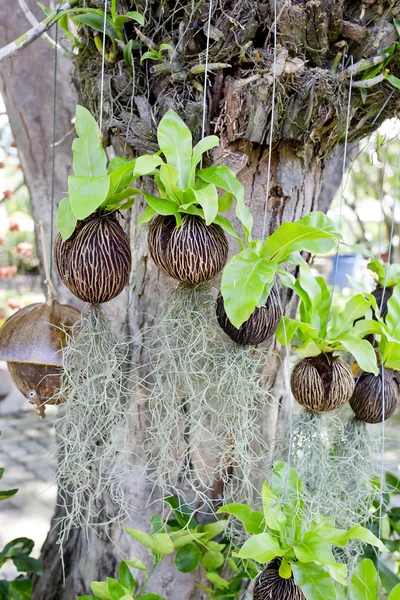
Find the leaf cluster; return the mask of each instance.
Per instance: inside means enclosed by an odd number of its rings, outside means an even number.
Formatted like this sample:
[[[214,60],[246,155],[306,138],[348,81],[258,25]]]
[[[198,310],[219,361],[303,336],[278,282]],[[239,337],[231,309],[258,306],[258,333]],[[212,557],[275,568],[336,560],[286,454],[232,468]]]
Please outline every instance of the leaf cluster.
[[[342,312],[332,312],[331,307],[331,295],[325,281],[322,277],[314,277],[307,265],[302,265],[300,269],[300,275],[298,279],[291,287],[300,296],[299,319],[293,319],[283,316],[276,332],[276,336],[279,342],[285,346],[289,344],[294,340],[295,351],[302,358],[316,356],[320,354],[345,350],[352,354],[362,370],[379,375],[375,352],[372,345],[366,340],[362,338],[368,334],[371,320],[362,320],[376,305],[376,300],[371,294],[361,293],[355,295],[347,302]]]
[[[285,462],[275,463],[270,486],[265,482],[262,489],[262,511],[254,510],[246,504],[230,504],[221,508],[218,512],[233,515],[242,523],[249,537],[235,556],[264,565],[275,559],[280,559],[279,576],[287,579],[293,576],[295,583],[302,589],[306,600],[333,600],[343,597],[343,591],[347,585],[347,566],[337,562],[332,551],[333,546],[346,546],[350,539],[363,541],[385,552],[385,545],[369,530],[360,526],[355,526],[348,530],[336,529],[329,519],[318,515],[307,525],[304,520],[302,483],[296,472]],[[355,586],[352,578],[350,586],[350,598],[356,600],[367,597],[354,593]]]
[[[392,287],[400,282],[400,264],[391,264],[385,263],[381,260],[377,258],[370,257],[370,261],[366,267],[372,272],[373,272],[378,285],[382,287]]]
[[[30,573],[41,574],[42,568],[40,561],[30,556],[34,546],[34,541],[24,537],[15,539],[7,544],[0,553],[0,569],[9,559],[13,562],[17,570],[21,575],[12,581],[0,580],[0,600],[30,600],[33,589],[31,580],[25,575],[21,573]],[[17,493],[18,489],[0,490],[0,501],[9,499]],[[0,468],[0,480],[3,476],[4,472],[4,468]]]

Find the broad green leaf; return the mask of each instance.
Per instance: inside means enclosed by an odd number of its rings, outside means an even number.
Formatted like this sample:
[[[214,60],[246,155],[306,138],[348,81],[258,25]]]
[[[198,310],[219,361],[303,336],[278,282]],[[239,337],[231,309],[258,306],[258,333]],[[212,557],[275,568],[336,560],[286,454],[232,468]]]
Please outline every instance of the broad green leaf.
[[[193,192],[197,202],[203,208],[205,217],[206,225],[210,225],[214,220],[218,213],[218,195],[217,190],[215,186],[210,184],[205,187],[196,191],[194,188]]]
[[[106,153],[102,145],[102,137],[96,121],[89,111],[83,107],[78,105],[76,109],[76,114],[75,127],[78,137],[74,140],[72,145],[73,157],[73,170],[75,176],[90,177],[104,177],[107,173],[107,158]]]
[[[335,564],[336,562],[331,550],[330,546],[318,533],[312,532],[306,532],[303,539],[302,543],[298,544],[294,546],[294,551],[299,561],[303,563],[316,562],[324,565]]]
[[[286,346],[290,344],[301,324],[300,321],[295,320],[288,317],[282,316],[277,329],[275,333],[276,338],[282,346]]]
[[[292,575],[292,570],[291,566],[285,559],[283,557],[279,568],[279,576],[284,579],[289,579]]]
[[[271,487],[274,492],[281,497],[284,505],[284,509],[287,516],[287,526],[290,527],[290,537],[297,541],[301,533],[302,521],[301,514],[301,510],[303,506],[302,493],[302,483],[295,470],[290,467],[286,462],[279,461],[274,464],[274,468],[271,480]]]
[[[341,564],[338,563],[334,564],[329,564],[327,567],[330,574],[333,579],[342,585],[347,586],[347,568],[345,564]]]
[[[265,524],[271,529],[283,533],[284,527],[286,523],[286,516],[281,505],[281,498],[274,493],[266,482],[264,482],[262,488],[262,501]]]
[[[121,192],[112,196],[113,197],[103,203],[103,208],[107,208],[109,210],[115,208],[122,209],[122,203],[128,199],[132,199],[130,206],[134,205],[135,196],[143,194],[142,190],[136,188],[132,188],[128,187],[128,188]]]
[[[358,364],[362,370],[377,375],[380,373],[377,365],[376,355],[373,347],[367,340],[363,340],[351,334],[347,334],[339,337],[338,340],[349,353],[353,355]]]
[[[214,223],[218,225],[225,231],[232,236],[236,238],[238,242],[241,249],[243,248],[243,244],[241,239],[239,235],[234,228],[228,219],[219,215],[217,215],[214,219]]]
[[[174,47],[170,44],[166,43],[161,43],[159,46],[159,52],[165,51],[172,52],[174,51]]]
[[[336,243],[336,240],[331,232],[317,229],[299,223],[287,222],[281,225],[275,232],[268,237],[263,247],[261,254],[263,258],[281,263],[285,262],[288,256],[294,252],[299,251],[308,251],[314,253],[326,252],[333,248]]]
[[[218,212],[227,212],[231,209],[233,201],[233,196],[230,192],[226,192],[220,196],[218,200]]]
[[[340,230],[334,222],[321,211],[314,211],[299,220],[298,223],[306,226],[313,227],[320,230],[328,232],[334,235],[335,237],[340,238],[342,237]]]
[[[96,597],[100,598],[100,600],[110,600],[110,596],[108,590],[108,586],[107,582],[101,582],[93,581],[95,582],[91,582],[90,586],[91,590]]]
[[[162,159],[156,155],[144,155],[137,158],[134,162],[134,176],[138,177],[147,175],[153,172],[157,167],[162,165],[163,163]]]
[[[367,268],[377,275],[378,281],[380,284],[384,284],[385,274],[385,267],[382,262],[378,259],[374,258],[372,258],[369,263],[368,262]]]
[[[137,558],[134,558],[132,559],[124,561],[127,562],[125,563],[132,567],[145,572],[148,570],[147,568],[141,560]]]
[[[204,568],[208,571],[217,570],[223,565],[225,560],[222,552],[218,551],[212,551],[210,550],[205,553],[202,559],[202,564],[203,562]]]
[[[31,579],[23,578],[19,579],[17,578],[10,582],[8,592],[9,596],[9,600],[30,600],[32,593],[33,589],[33,585]]]
[[[214,166],[200,170],[197,174],[201,179],[207,183],[213,184],[220,188],[233,194],[236,199],[236,215],[243,226],[246,234],[246,238],[249,242],[253,224],[253,218],[244,201],[244,188],[232,170],[228,167],[224,165],[216,165]]]
[[[388,309],[386,318],[386,322],[387,328],[391,336],[400,340],[400,283],[393,287],[392,295],[387,303]]]
[[[388,551],[382,541],[378,538],[369,530],[361,526],[355,526],[348,530],[336,529],[327,525],[318,531],[319,533],[329,544],[339,546],[346,546],[350,539],[359,540],[377,547],[382,552]]]
[[[77,219],[73,213],[71,208],[71,204],[69,198],[65,198],[60,201],[57,213],[56,220],[56,224],[64,242],[71,237],[76,227]]]
[[[277,557],[283,556],[287,550],[281,548],[279,544],[278,538],[266,532],[251,536],[244,544],[238,553],[233,553],[233,555],[243,559],[251,559],[262,564],[267,563]]]
[[[104,19],[102,16],[91,13],[85,13],[87,14],[74,15],[74,20],[79,22],[90,27],[96,31],[103,33],[104,27]],[[106,27],[106,34],[110,37],[114,39],[118,39],[117,33],[114,27],[107,20]]]
[[[23,572],[30,573],[41,574],[43,570],[42,564],[39,560],[32,557],[28,555],[24,555],[22,554],[12,559],[14,564],[16,567],[18,572]]]
[[[102,177],[98,176],[89,177],[79,176],[68,176],[68,189],[71,209],[75,217],[81,221],[96,211],[103,203],[107,197],[110,184],[110,176],[108,175]]]
[[[129,11],[124,15],[131,19],[136,21],[137,22],[141,25],[144,26],[145,22],[143,15],[137,11]]]
[[[360,339],[363,339],[366,335],[373,334],[380,335],[382,331],[380,323],[374,320],[370,319],[363,319],[356,322],[354,326],[349,332],[354,335]]]
[[[292,563],[292,568],[295,582],[302,590],[306,600],[336,600],[336,593],[334,584],[329,573],[327,572],[321,567],[313,563]]]
[[[229,588],[229,582],[222,578],[218,573],[214,572],[206,572],[206,578],[215,586],[219,589],[225,589]]]
[[[146,201],[151,208],[158,214],[165,216],[172,215],[179,216],[178,204],[169,199],[165,199],[153,196],[143,191],[143,196],[145,197]]]
[[[218,137],[214,135],[210,135],[212,136],[207,136],[202,139],[194,146],[193,151],[191,162],[191,172],[190,185],[194,185],[195,181],[195,177],[196,169],[198,165],[202,158],[203,154],[215,147],[219,146],[220,142]]]
[[[179,548],[175,556],[174,562],[176,567],[180,572],[187,573],[194,571],[198,566],[202,557],[202,553],[199,547],[195,543],[190,543]]]
[[[174,553],[174,546],[171,537],[166,533],[157,533],[152,536],[153,546],[153,551],[163,555],[170,554]]]
[[[163,117],[158,126],[157,135],[159,146],[169,164],[177,170],[178,174],[178,185],[183,190],[190,186],[191,163],[192,153],[192,135],[188,127],[178,115],[173,110],[169,110]]]
[[[120,584],[118,580],[111,578],[107,578],[107,587],[109,595],[111,600],[119,600],[125,595],[125,591],[123,586]]]
[[[370,302],[366,300],[362,294],[358,294],[351,298],[346,304],[344,310],[332,316],[331,320],[333,324],[329,329],[328,336],[332,339],[338,338],[342,335],[348,333],[351,328],[352,328],[355,321],[365,316],[366,312],[370,307]]]
[[[172,541],[173,539],[174,548],[178,548],[194,542],[194,541],[201,540],[203,541],[206,535],[205,533],[199,533],[192,531],[190,533],[186,533],[182,530],[178,532],[171,532],[170,534]]]
[[[151,517],[150,522],[151,528],[150,535],[153,536],[157,533],[165,533],[165,524],[164,522],[158,514],[156,514]]]
[[[122,561],[119,566],[118,575],[119,582],[126,588],[130,591],[134,592],[136,585],[136,581],[132,574],[127,562],[126,561]]]
[[[377,571],[371,559],[363,559],[357,566],[353,575],[349,587],[349,596],[350,600],[377,600],[377,596],[380,585]]]
[[[8,543],[3,549],[0,553],[0,559],[9,558],[19,557],[21,555],[28,555],[33,551],[34,543],[31,539],[22,537],[24,538],[17,538]]]
[[[400,89],[400,79],[393,75],[389,73],[384,78],[394,87],[398,89]]]
[[[167,196],[170,200],[175,201],[182,205],[183,202],[183,192],[181,188],[177,185],[179,174],[177,170],[169,164],[162,164],[159,170],[159,177],[166,192]]]
[[[150,221],[157,213],[156,212],[151,206],[147,204],[144,211],[142,216],[138,219],[138,226],[139,226]]]
[[[13,489],[9,490],[0,490],[0,501],[6,500],[10,498],[15,495],[18,491],[18,489]]]
[[[237,518],[244,526],[247,532],[253,534],[261,533],[264,529],[264,515],[262,511],[254,510],[246,504],[229,504],[223,506],[217,510],[217,514],[228,514]]]
[[[209,541],[221,534],[225,532],[228,525],[228,519],[222,519],[207,524],[203,526],[204,541]]]
[[[152,550],[154,549],[154,543],[153,539],[150,535],[143,531],[134,529],[123,528],[124,530],[127,534],[135,539],[148,548]]]
[[[113,170],[109,176],[110,177],[109,196],[110,197],[121,192],[130,185],[133,180],[133,174],[135,165],[135,161],[131,161]]]
[[[398,584],[392,589],[389,595],[388,600],[400,600],[400,584]]]
[[[221,286],[221,292],[224,299],[224,304],[227,315],[233,325],[238,328],[250,317],[257,305],[267,283],[271,283],[274,279],[276,271],[276,264],[267,261],[259,257],[251,248],[247,248],[234,256],[228,263],[223,272]]]
[[[117,156],[112,159],[109,163],[108,168],[108,173],[110,174],[117,169],[126,165],[131,164],[129,163],[133,162],[124,157]]]

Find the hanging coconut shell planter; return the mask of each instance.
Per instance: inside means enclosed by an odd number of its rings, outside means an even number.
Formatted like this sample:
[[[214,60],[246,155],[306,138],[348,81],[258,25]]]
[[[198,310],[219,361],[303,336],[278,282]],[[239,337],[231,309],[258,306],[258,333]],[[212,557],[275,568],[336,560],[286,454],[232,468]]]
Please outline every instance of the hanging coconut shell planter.
[[[45,404],[56,404],[62,401],[58,393],[60,388],[60,377],[62,366],[62,349],[66,344],[67,337],[71,328],[80,316],[80,311],[71,306],[61,304],[54,298],[50,298],[47,302],[34,304],[21,309],[10,317],[6,321],[0,329],[0,360],[6,361],[11,377],[19,390],[37,409],[40,416],[45,417]]]
[[[253,600],[305,600],[305,597],[300,587],[297,586],[294,581],[293,575],[286,579],[282,578],[279,574],[280,560],[276,559],[267,565],[257,579],[254,585]]]
[[[382,373],[377,376],[371,373],[363,373],[359,378],[355,386],[354,392],[350,400],[350,405],[357,419],[366,423],[372,424],[376,424],[388,419],[392,416],[395,411],[400,398],[399,386],[400,374],[389,369],[384,369],[384,390],[382,390]]]
[[[85,221],[80,222],[72,235],[67,241],[63,242],[61,234],[56,237],[54,248],[54,261],[61,279],[66,286],[76,297],[85,302],[95,304],[101,304],[109,301],[118,296],[128,283],[132,262],[131,252],[129,242],[121,226],[116,219],[115,213],[105,214],[90,215]]]
[[[315,412],[327,412],[340,407],[349,401],[354,390],[355,385],[353,375],[349,366],[345,363],[341,357],[323,353],[315,357],[306,358],[297,363],[292,372],[291,377],[291,389],[294,397],[299,404],[308,410]]]

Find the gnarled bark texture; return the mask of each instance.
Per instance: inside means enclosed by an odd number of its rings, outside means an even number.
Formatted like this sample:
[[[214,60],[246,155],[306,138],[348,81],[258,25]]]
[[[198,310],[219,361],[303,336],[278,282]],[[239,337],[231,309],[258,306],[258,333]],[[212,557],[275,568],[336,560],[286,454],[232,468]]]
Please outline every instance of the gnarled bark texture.
[[[319,206],[328,207],[327,196],[318,201],[326,158],[345,141],[346,124],[349,119],[349,142],[354,142],[372,132],[384,119],[395,114],[399,106],[399,95],[386,80],[369,89],[363,102],[358,88],[353,88],[348,115],[349,65],[378,55],[398,38],[392,21],[400,9],[400,1],[370,0],[364,3],[348,0],[277,0],[278,36],[276,67],[277,74],[270,184],[267,191],[268,140],[272,122],[273,25],[274,1],[225,0],[213,3],[209,62],[213,65],[206,97],[207,130],[220,134],[222,144],[212,159],[232,166],[244,184],[247,201],[255,217],[255,238],[261,235],[265,213],[267,234],[285,221],[297,219]],[[168,108],[174,108],[191,127],[194,137],[200,138],[203,107],[204,68],[209,0],[186,4],[169,0],[132,3],[122,0],[117,4],[120,14],[135,8],[145,14],[145,26],[138,32],[131,23],[125,27],[126,40],[133,39],[141,44],[133,53],[134,69],[127,67],[120,53],[114,63],[107,64],[105,76],[104,136],[117,152],[131,154],[157,150],[155,125]],[[31,194],[34,213],[48,222],[50,193],[51,69],[52,53],[40,39],[28,50],[0,66],[2,86]],[[118,528],[90,536],[90,551],[82,531],[73,531],[64,552],[66,581],[63,587],[61,563],[55,546],[56,532],[51,530],[43,549],[44,575],[35,582],[34,600],[74,600],[77,594],[89,593],[88,583],[114,574],[122,552],[147,560],[147,552],[138,546],[131,550],[129,539]],[[119,301],[119,310],[126,314],[128,330],[138,341],[139,357],[146,362],[140,351],[140,336],[162,310],[172,284],[148,259],[145,230],[135,231],[140,204],[135,206],[128,220],[134,260],[129,290]],[[154,507],[148,507],[149,489],[142,477],[147,462],[142,449],[146,426],[146,406],[138,404],[132,424],[136,440],[134,455],[137,475],[131,481],[132,500],[139,509],[132,517],[133,527],[145,529]],[[87,50],[78,57],[74,79],[80,101],[98,115],[101,58],[93,41],[93,31],[86,27],[82,33]],[[272,394],[272,405],[265,410],[264,435],[272,443],[278,423],[285,419],[285,403],[280,350],[272,341],[270,359],[265,375]],[[181,575],[166,559],[154,579],[152,589],[171,600],[184,599],[203,600],[204,595],[195,585],[197,575]],[[58,139],[69,132],[73,100],[65,64],[60,64]],[[22,18],[17,9],[8,5],[3,9],[0,39],[2,46],[23,31]],[[70,165],[71,134],[57,149],[57,200],[65,187]],[[157,46],[164,41],[174,45],[174,51],[161,60],[140,62],[140,55],[152,44]],[[295,311],[295,302],[289,291],[281,300],[289,315]],[[400,61],[396,51],[387,67],[396,75]],[[364,74],[357,67],[353,80],[358,81]],[[341,161],[336,160],[336,171],[341,169]]]

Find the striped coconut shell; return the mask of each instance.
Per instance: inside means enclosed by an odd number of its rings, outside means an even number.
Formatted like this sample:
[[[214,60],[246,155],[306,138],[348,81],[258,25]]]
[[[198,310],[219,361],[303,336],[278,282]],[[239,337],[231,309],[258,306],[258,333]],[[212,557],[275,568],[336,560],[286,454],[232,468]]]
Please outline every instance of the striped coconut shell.
[[[390,418],[395,411],[400,397],[398,378],[400,379],[400,374],[388,369],[384,369],[384,412],[383,409],[382,384],[382,374],[376,375],[369,373],[363,373],[357,381],[354,392],[350,400],[350,405],[354,412],[357,419],[366,423],[373,424],[379,423]]]
[[[280,320],[281,314],[279,295],[278,290],[275,285],[271,289],[269,296],[264,306],[255,309],[249,319],[241,325],[239,329],[233,326],[228,317],[225,310],[222,295],[218,296],[216,304],[216,313],[219,325],[228,336],[235,342],[240,345],[257,345],[262,343],[273,335],[278,326]]]
[[[194,215],[184,215],[180,227],[176,226],[175,216],[159,216],[154,218],[149,224],[148,237],[148,244],[150,255],[159,269],[171,277],[181,282],[193,285],[197,285],[211,280],[222,270],[226,263],[228,254],[228,241],[221,227],[214,224],[207,226],[202,218]]]
[[[275,560],[270,563],[267,566],[259,576],[256,581],[253,592],[253,600],[305,600],[305,597],[300,587],[296,585],[292,575],[290,578],[286,579],[280,577],[279,572],[280,560]]]
[[[297,402],[305,408],[313,412],[325,412],[333,410],[341,406],[350,400],[354,390],[355,384],[352,372],[349,366],[339,356],[333,356],[330,352],[313,357],[305,358],[298,362],[292,371],[291,380],[291,390]]]
[[[59,391],[62,360],[61,351],[65,344],[68,331],[80,317],[80,312],[72,306],[60,304],[57,300],[51,299],[44,303],[32,304],[20,310],[7,319],[0,329],[0,360],[6,361],[11,376],[17,388],[34,404],[41,407],[40,413],[44,416],[43,402],[51,404],[58,403],[54,398]]]
[[[61,279],[68,289],[77,297],[85,302],[96,304],[107,302],[118,296],[128,283],[132,262],[131,252],[129,242],[123,230],[114,215],[107,214],[105,215],[96,215],[81,223],[72,236],[66,242],[62,241],[61,235],[57,236],[54,246],[54,261]]]

